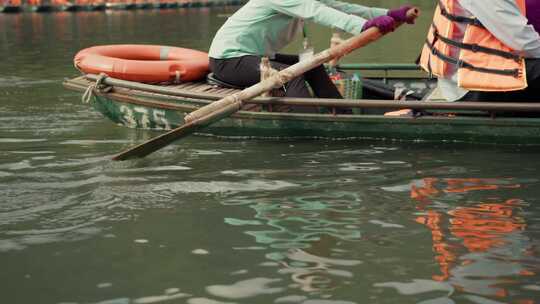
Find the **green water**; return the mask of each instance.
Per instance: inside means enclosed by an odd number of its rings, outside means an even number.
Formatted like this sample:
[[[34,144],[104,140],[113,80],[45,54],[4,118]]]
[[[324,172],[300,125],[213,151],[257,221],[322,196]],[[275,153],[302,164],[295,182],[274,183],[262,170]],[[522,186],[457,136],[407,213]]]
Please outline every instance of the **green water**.
[[[454,303],[535,303],[540,301],[540,210],[539,149],[527,147],[483,146],[446,144],[349,141],[285,141],[222,139],[192,136],[142,160],[112,163],[109,158],[120,150],[157,134],[115,126],[81,102],[79,94],[61,88],[63,78],[77,75],[70,61],[79,49],[98,44],[127,43],[150,43],[207,49],[213,34],[235,8],[215,9],[0,15],[0,303],[100,303],[104,304],[159,303],[217,304],[222,303],[301,303],[306,304],[407,303],[441,304]],[[414,62],[430,20],[431,1],[414,1],[426,11],[415,27],[408,27],[345,59],[349,62]],[[311,25],[309,31],[318,50],[326,47],[331,31]],[[368,1],[363,3],[397,7],[400,1]],[[295,52],[298,43],[287,49]]]

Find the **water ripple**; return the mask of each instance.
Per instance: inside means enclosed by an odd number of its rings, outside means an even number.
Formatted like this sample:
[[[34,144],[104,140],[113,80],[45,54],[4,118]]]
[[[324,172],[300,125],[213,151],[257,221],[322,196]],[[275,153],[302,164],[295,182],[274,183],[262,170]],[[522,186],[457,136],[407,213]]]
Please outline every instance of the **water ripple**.
[[[259,295],[266,294],[273,294],[283,292],[285,289],[281,287],[270,287],[269,285],[273,283],[281,281],[281,279],[275,279],[265,278],[259,277],[261,278],[254,278],[241,281],[235,283],[230,285],[211,285],[206,287],[206,290],[212,295],[221,297],[229,299],[240,299],[252,297]]]
[[[40,79],[39,80],[20,77],[14,76],[0,76],[0,87],[8,88],[12,87],[27,88],[25,87],[40,86],[46,84],[56,83],[57,81],[54,80]]]
[[[176,193],[228,193],[251,192],[259,191],[263,190],[268,191],[274,191],[298,186],[298,184],[283,181],[253,180],[248,180],[241,182],[234,182],[218,181],[202,182],[188,181],[168,183],[162,183],[153,187],[153,191],[162,191]]]
[[[414,295],[429,292],[438,291],[442,291],[447,292],[448,296],[454,292],[454,287],[448,283],[438,282],[430,280],[417,279],[413,279],[412,282],[403,283],[401,282],[393,282],[375,283],[373,287],[384,288],[393,288],[397,290],[400,294],[405,295]]]
[[[42,142],[48,140],[44,138],[35,139],[31,139],[25,138],[26,139],[16,138],[0,138],[0,143],[18,143],[37,142]]]

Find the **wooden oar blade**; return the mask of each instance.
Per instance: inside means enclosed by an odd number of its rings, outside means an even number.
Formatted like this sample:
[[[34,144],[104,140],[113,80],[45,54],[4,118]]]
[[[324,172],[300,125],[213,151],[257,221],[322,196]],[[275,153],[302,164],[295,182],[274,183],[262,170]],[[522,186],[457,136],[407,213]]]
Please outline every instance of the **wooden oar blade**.
[[[148,142],[144,142],[119,153],[112,158],[113,160],[118,161],[127,160],[137,158],[141,158],[146,156],[168,145],[172,142],[192,133],[201,127],[192,123],[188,123],[183,125],[180,127],[155,137],[151,139],[152,144],[148,144]]]

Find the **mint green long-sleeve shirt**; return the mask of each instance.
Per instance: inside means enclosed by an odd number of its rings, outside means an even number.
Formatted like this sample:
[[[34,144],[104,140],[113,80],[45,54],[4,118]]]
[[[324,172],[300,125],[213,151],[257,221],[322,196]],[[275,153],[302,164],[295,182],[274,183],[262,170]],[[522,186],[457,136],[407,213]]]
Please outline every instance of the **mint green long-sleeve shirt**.
[[[216,34],[212,42],[209,52],[209,56],[216,59],[224,59],[250,55],[268,56],[272,59],[276,53],[292,41],[296,35],[302,28],[305,19],[325,26],[337,28],[352,34],[358,34],[367,20],[387,13],[387,9],[374,8],[332,0],[250,0],[226,21]]]

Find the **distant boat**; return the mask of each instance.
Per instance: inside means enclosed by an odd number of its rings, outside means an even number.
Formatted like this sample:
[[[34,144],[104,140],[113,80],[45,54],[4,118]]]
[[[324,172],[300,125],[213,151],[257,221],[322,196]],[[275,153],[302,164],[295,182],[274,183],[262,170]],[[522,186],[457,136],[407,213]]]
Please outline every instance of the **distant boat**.
[[[167,3],[163,1],[158,1],[160,2],[151,2],[151,4],[152,8],[157,9],[163,9],[167,8]]]
[[[126,9],[127,4],[126,3],[118,2],[107,2],[105,3],[105,7],[106,9],[117,10],[121,10]]]
[[[80,11],[95,11],[108,9],[113,10],[151,9],[181,8],[194,8],[220,6],[237,5],[247,2],[247,0],[125,0],[125,2],[121,2],[117,0],[113,0],[109,2],[102,2],[100,1],[92,2],[88,0],[28,0],[24,7],[20,4],[20,0],[4,0],[5,2],[0,5],[0,13],[13,13],[23,11],[23,8],[33,12],[67,11],[71,12]]]
[[[154,7],[152,2],[151,2],[147,0],[136,0],[135,3],[137,9],[149,9]]]
[[[105,10],[106,8],[106,3],[102,2],[103,3],[93,3],[89,5],[88,6],[88,10],[93,11],[98,11]]]
[[[169,1],[164,3],[167,5],[164,7],[169,8],[175,8],[179,7],[179,3],[176,1]]]
[[[54,10],[54,7],[50,1],[34,0],[28,0],[27,2],[29,10],[33,12],[49,12]]]
[[[76,4],[71,3],[67,3],[59,7],[60,10],[72,12],[81,10],[81,6],[80,6]]]
[[[22,9],[19,1],[6,1],[5,3],[1,4],[0,5],[0,12],[7,13],[16,13],[21,11]]]
[[[82,6],[80,5],[76,2],[71,2],[67,0],[52,0],[51,3],[54,9],[54,10],[61,11],[68,11],[72,12],[75,11],[82,10]]]

